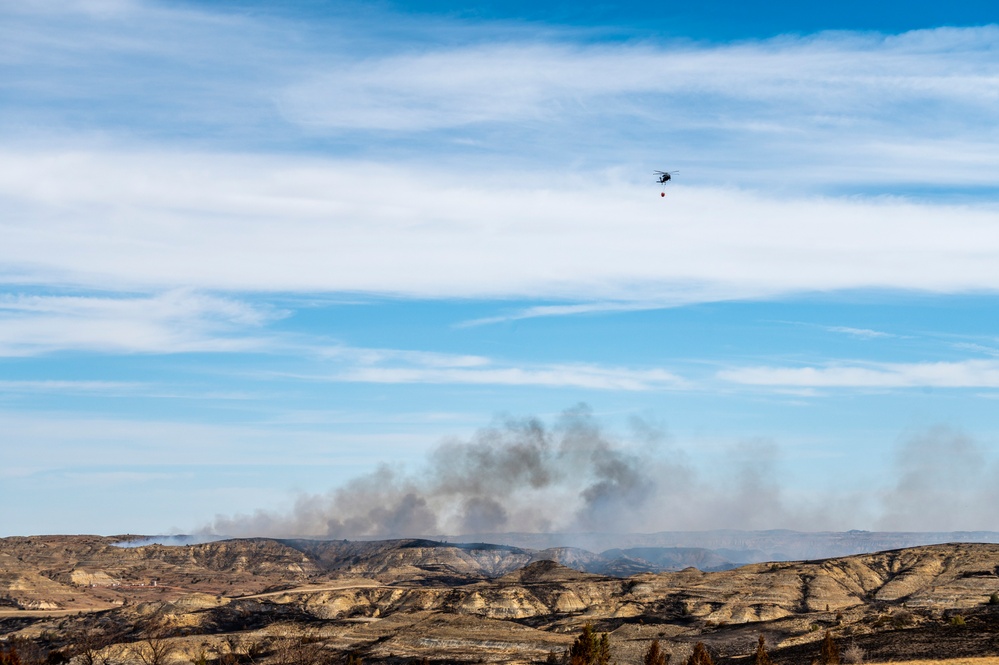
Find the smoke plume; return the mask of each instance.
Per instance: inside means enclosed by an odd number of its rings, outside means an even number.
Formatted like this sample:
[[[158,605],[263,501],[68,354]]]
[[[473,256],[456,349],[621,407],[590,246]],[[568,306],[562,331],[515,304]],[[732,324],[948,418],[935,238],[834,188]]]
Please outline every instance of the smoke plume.
[[[767,441],[747,441],[728,451],[729,466],[698,471],[661,431],[637,420],[627,442],[606,434],[587,406],[581,405],[565,411],[550,427],[537,418],[503,418],[466,440],[447,440],[429,454],[424,467],[413,472],[385,464],[326,493],[300,496],[289,515],[260,511],[252,515],[217,518],[204,532],[223,535],[367,539],[517,532],[626,532],[685,531],[725,528],[750,530],[779,528],[810,531],[877,527],[890,530],[979,529],[996,527],[996,519],[982,521],[983,512],[966,508],[984,497],[999,498],[988,482],[984,452],[966,435],[941,427],[899,441],[894,475],[880,486],[788,491],[780,480],[778,447]]]
[[[995,466],[990,464],[985,448],[964,433],[943,425],[902,438],[895,451],[895,484],[883,492],[882,501],[883,510],[879,523],[882,528],[919,531],[934,530],[980,530],[984,525],[993,529],[996,524],[994,508],[999,497]]]
[[[113,546],[123,548],[135,548],[153,545],[174,546],[185,546],[202,544],[219,540],[221,536],[206,534],[193,535],[185,534],[177,534],[173,535],[161,535],[140,537],[124,536],[117,542],[112,543]]]
[[[598,530],[643,529],[645,515],[662,500],[662,486],[681,493],[693,471],[678,463],[669,463],[654,452],[660,442],[649,431],[641,434],[642,446],[626,446],[606,436],[588,408],[582,405],[565,412],[550,428],[537,418],[506,418],[480,431],[469,441],[445,441],[430,454],[425,469],[414,474],[386,464],[323,495],[300,496],[290,516],[259,512],[253,516],[218,517],[209,531],[231,535],[307,535],[334,538],[380,538],[457,533],[496,533],[505,531]]]

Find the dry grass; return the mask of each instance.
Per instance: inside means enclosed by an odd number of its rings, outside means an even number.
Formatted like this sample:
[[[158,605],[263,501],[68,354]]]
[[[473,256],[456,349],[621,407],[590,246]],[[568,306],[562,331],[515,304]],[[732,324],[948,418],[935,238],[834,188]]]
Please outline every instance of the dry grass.
[[[867,662],[865,665],[999,665],[999,656],[993,656],[989,657],[975,657],[933,660],[920,660],[892,661],[889,663],[880,663],[876,661]]]

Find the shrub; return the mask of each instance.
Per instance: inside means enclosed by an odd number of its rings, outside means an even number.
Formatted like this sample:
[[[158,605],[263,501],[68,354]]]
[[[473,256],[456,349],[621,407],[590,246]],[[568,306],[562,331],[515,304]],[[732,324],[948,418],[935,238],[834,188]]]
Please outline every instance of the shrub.
[[[53,652],[44,647],[37,641],[21,636],[9,636],[4,640],[0,641],[0,663],[7,665],[44,665],[52,656]]]
[[[892,622],[895,628],[900,628],[909,627],[916,623],[915,615],[911,612],[907,610],[902,610],[895,613],[892,617]]]
[[[862,665],[865,657],[865,651],[854,642],[843,652],[843,658],[844,662],[853,665]]]
[[[21,661],[15,646],[11,645],[0,646],[0,665],[21,665]]]
[[[966,624],[965,619],[962,615],[958,614],[951,617],[950,620],[950,625],[958,627],[964,626]]]
[[[879,615],[871,624],[873,628],[880,628],[888,624],[891,620],[889,616],[885,615]]]
[[[990,597],[988,603],[990,605],[999,605],[999,592],[993,592]]]

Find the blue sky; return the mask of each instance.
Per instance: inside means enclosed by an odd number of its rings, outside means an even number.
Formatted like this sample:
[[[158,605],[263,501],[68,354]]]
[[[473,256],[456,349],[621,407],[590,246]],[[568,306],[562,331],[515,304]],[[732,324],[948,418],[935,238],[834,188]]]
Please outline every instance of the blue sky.
[[[544,528],[698,529],[715,528],[999,530],[995,513],[999,398],[999,26],[992,2],[688,3],[673,6],[497,1],[464,8],[449,3],[229,2],[175,3],[140,0],[0,3],[0,534],[210,531],[247,535],[399,535],[406,531],[355,526],[379,520],[359,504],[400,507],[419,496],[436,518],[408,527],[445,535],[479,523],[501,530]],[[459,461],[523,444],[529,418],[537,418],[552,446],[550,485],[466,485],[453,480]],[[652,170],[680,170],[661,198]],[[493,518],[465,519],[486,502]]]

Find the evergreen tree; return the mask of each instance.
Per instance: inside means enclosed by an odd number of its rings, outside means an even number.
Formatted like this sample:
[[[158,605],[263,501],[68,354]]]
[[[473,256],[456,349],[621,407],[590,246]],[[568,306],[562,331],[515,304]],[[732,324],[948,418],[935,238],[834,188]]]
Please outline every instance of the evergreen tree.
[[[598,644],[597,657],[594,665],[609,665],[610,661],[610,654],[609,639],[607,633],[602,633]]]
[[[659,640],[655,638],[650,645],[644,657],[644,665],[668,665],[670,654],[667,653],[661,650]]]
[[[712,660],[705,646],[702,642],[696,642],[692,655],[687,661],[687,665],[714,665]]]
[[[606,633],[598,636],[591,624],[586,624],[583,628],[583,632],[570,647],[568,653],[568,665],[610,665],[610,653],[609,640]]]
[[[820,661],[821,665],[840,665],[840,658],[839,649],[832,637],[831,632],[827,630],[821,646],[820,655]]]
[[[766,649],[764,636],[760,634],[756,651],[754,657],[753,665],[772,665],[772,662]]]

